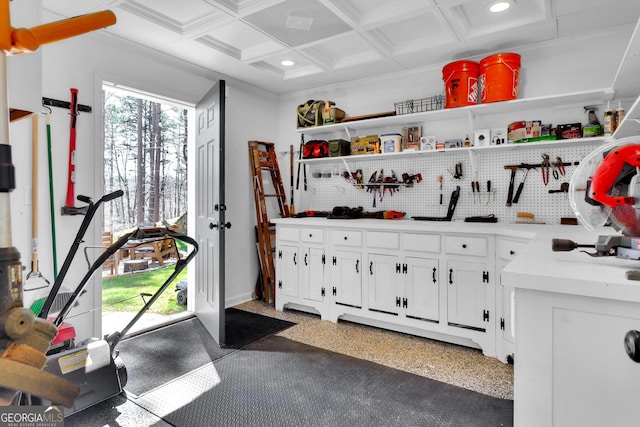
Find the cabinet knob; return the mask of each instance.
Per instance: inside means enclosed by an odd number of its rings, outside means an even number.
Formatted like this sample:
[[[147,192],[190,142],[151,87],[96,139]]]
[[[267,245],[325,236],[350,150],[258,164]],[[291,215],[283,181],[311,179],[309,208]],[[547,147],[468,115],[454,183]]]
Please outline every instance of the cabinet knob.
[[[515,255],[516,252],[512,250],[510,250],[509,254],[510,252],[510,255]]]
[[[309,238],[312,238],[312,234],[309,234]]]
[[[468,247],[466,246],[468,245],[464,244],[463,243],[462,248],[466,249]]]
[[[345,241],[349,239],[348,238],[347,236],[344,236],[344,239]]]
[[[628,356],[635,362],[640,363],[640,332],[636,330],[632,330],[627,332],[624,338],[624,342],[625,350]]]

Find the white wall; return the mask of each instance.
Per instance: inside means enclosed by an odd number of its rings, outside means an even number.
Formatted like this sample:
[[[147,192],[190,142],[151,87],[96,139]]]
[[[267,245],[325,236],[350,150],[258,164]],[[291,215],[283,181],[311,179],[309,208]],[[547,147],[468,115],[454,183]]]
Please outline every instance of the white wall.
[[[98,199],[102,194],[101,81],[106,80],[194,105],[217,79],[225,77],[202,69],[192,67],[161,54],[115,38],[91,33],[42,47],[42,96],[69,101],[71,86],[79,89],[79,103],[91,106],[94,112],[80,114],[77,124],[77,175],[75,193]],[[275,95],[226,77],[229,93],[227,114],[227,193],[228,219],[234,226],[227,232],[227,306],[250,299],[254,289],[258,268],[253,227],[255,221],[246,142],[251,139],[275,139],[277,128],[278,100]],[[79,216],[60,216],[60,209],[65,203],[69,138],[69,112],[55,107],[51,118],[52,130],[58,270],[72,244],[83,217]],[[27,200],[31,182],[30,120],[13,123],[11,129],[18,187],[11,195],[14,245],[21,251],[23,264],[27,264],[30,251],[30,206]],[[41,119],[40,134],[39,200],[40,270],[53,282],[53,268],[51,242],[44,119]],[[88,287],[89,293],[81,298],[81,305],[72,313],[83,313],[74,319],[70,319],[78,331],[79,338],[101,335],[100,311],[90,311],[100,304],[99,277]],[[74,287],[88,269],[83,254],[79,251],[65,282]],[[101,233],[101,211],[87,233],[86,245],[95,245]],[[44,16],[45,22],[57,19]]]

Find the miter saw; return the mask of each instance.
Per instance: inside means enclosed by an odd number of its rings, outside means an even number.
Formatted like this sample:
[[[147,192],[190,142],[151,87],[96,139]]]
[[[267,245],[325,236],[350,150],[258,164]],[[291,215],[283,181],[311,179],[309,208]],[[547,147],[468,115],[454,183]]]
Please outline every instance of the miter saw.
[[[624,259],[640,260],[640,177],[638,173],[640,169],[640,143],[637,138],[629,138],[603,145],[592,152],[581,161],[572,178],[569,187],[570,204],[580,223],[591,231],[605,225],[611,225],[620,234],[599,236],[596,244],[581,244],[565,239],[553,239],[552,246],[553,251],[570,251],[577,248],[595,248],[593,252],[582,251],[593,257],[612,256]],[[629,272],[627,278],[640,281],[640,272]]]
[[[560,239],[553,239],[552,246],[553,251],[570,251],[577,248],[595,248],[594,252],[584,252],[593,257],[612,256],[623,259],[640,260],[640,181],[639,177],[640,165],[640,143],[638,137],[631,137],[604,145],[595,150],[583,159],[571,179],[569,189],[570,203],[581,224],[591,231],[597,227],[609,224],[621,234],[599,236],[597,242],[592,245],[578,244],[570,240]],[[640,363],[640,330],[630,330],[624,336],[624,347],[627,354],[633,361]],[[640,280],[640,270],[629,270],[625,276],[630,280]],[[584,196],[579,196],[584,190]]]

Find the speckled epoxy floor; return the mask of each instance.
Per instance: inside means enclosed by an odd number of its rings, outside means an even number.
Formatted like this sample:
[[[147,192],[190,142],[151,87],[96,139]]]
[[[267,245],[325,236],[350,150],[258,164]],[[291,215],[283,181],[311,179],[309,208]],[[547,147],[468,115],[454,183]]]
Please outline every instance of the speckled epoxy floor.
[[[277,335],[306,344],[369,361],[496,397],[508,399],[513,399],[513,367],[493,358],[484,356],[480,350],[470,348],[353,323],[323,321],[317,316],[293,310],[277,311],[268,304],[258,301],[251,301],[234,307],[236,308],[297,323],[296,325],[277,334]]]

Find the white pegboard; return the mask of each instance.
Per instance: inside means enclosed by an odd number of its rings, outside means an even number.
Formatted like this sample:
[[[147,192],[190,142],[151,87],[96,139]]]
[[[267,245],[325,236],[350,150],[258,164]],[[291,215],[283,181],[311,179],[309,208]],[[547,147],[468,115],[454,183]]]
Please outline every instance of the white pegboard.
[[[504,169],[504,165],[531,164],[541,164],[543,152],[548,154],[552,163],[558,156],[566,163],[578,162],[598,145],[596,141],[592,145],[570,146],[562,145],[537,147],[532,143],[507,150],[496,149],[470,150],[461,149],[459,153],[452,150],[424,155],[396,157],[392,156],[359,158],[345,157],[306,164],[307,174],[307,191],[303,192],[302,177],[299,191],[295,195],[303,201],[296,201],[297,212],[305,209],[330,210],[335,206],[362,206],[366,211],[395,210],[406,212],[407,216],[421,215],[434,216],[445,216],[452,191],[458,185],[462,188],[453,220],[461,220],[470,216],[494,214],[500,222],[513,223],[519,220],[516,216],[516,212],[529,212],[535,215],[534,220],[523,220],[555,224],[559,223],[561,217],[573,217],[567,193],[549,194],[549,190],[559,190],[562,182],[569,182],[576,166],[565,166],[565,175],[555,180],[551,168],[549,172],[549,183],[544,185],[540,168],[530,171],[518,203],[507,208],[506,203],[511,171]],[[383,169],[386,177],[394,171],[399,181],[404,173],[422,175],[422,181],[410,187],[401,187],[391,196],[387,191],[382,198],[376,193],[376,203],[373,207],[373,193],[356,187],[342,177],[347,168],[353,172],[362,169],[365,185],[374,172]],[[518,170],[515,177],[514,194],[525,174],[525,170]],[[460,180],[453,177],[456,163],[462,163],[463,176]],[[471,185],[471,181],[479,181],[481,191],[474,196]],[[443,203],[440,204],[440,186],[436,178],[443,175]],[[486,192],[489,179],[495,192]]]

